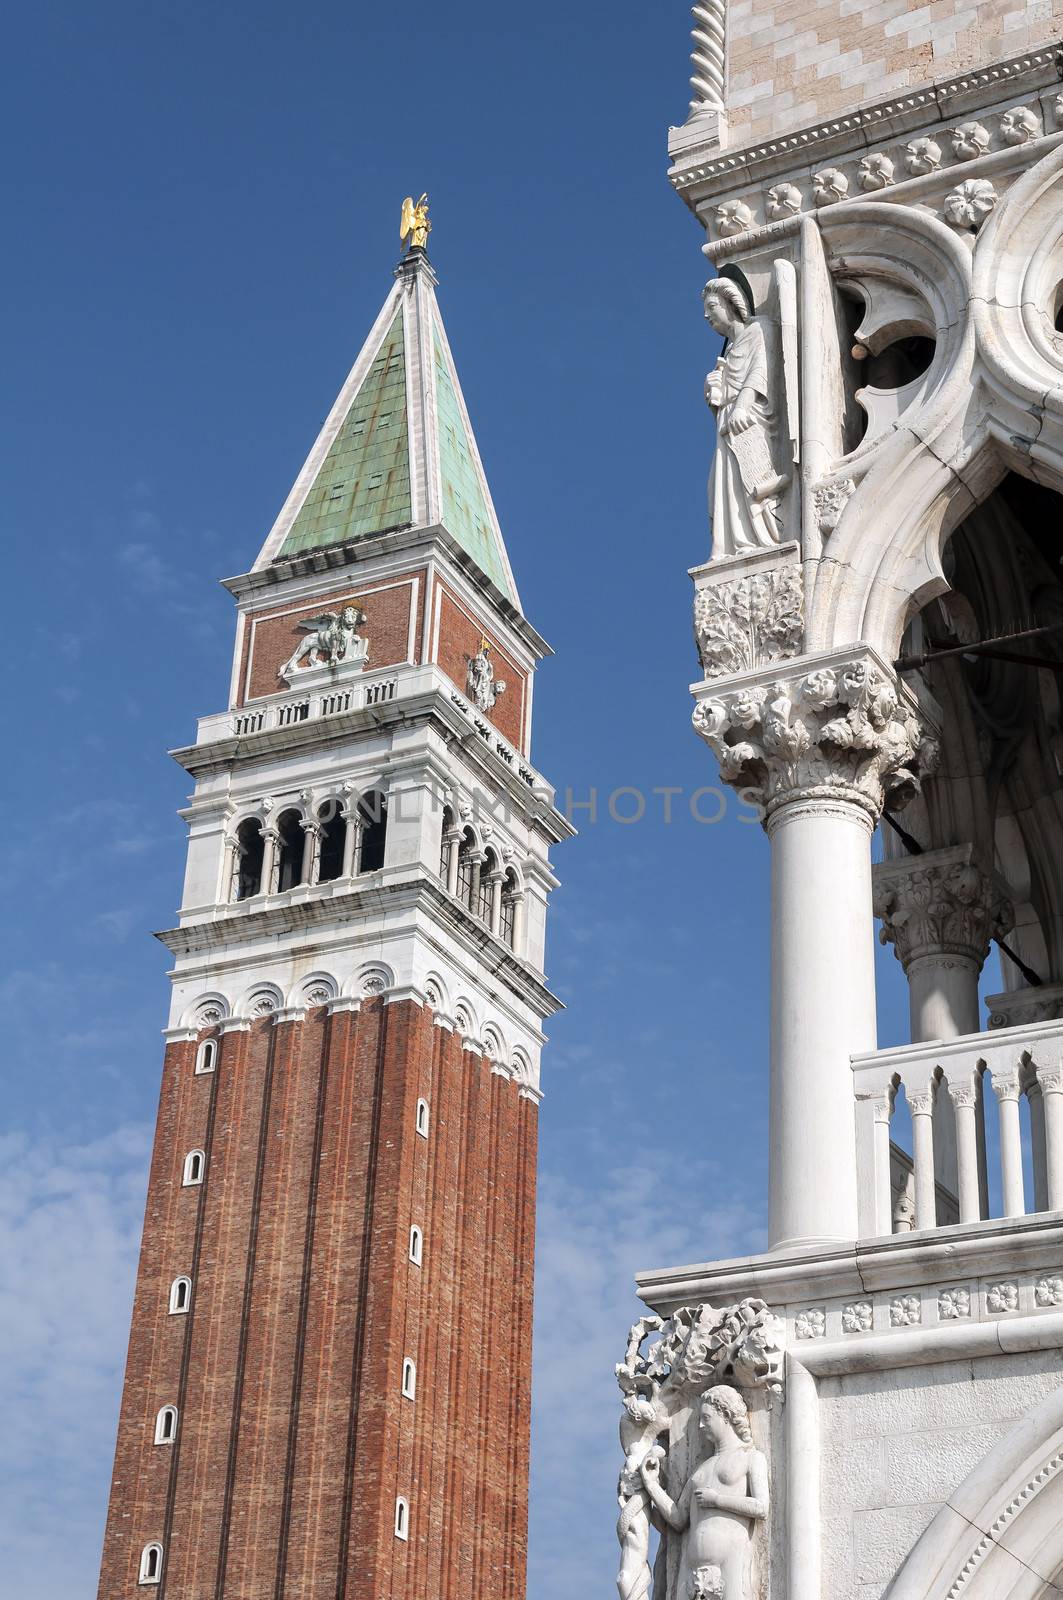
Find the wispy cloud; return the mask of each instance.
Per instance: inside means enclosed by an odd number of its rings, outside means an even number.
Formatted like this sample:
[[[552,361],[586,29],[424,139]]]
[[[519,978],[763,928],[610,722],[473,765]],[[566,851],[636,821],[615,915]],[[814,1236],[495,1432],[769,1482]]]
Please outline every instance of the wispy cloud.
[[[94,1591],[142,1211],[150,1129],[130,1123],[97,1142],[78,1145],[13,1133],[0,1138],[0,1361],[4,1376],[4,1449],[0,1458],[0,1536],[5,1592],[22,1600],[50,1600],[56,1593],[88,1598]]]

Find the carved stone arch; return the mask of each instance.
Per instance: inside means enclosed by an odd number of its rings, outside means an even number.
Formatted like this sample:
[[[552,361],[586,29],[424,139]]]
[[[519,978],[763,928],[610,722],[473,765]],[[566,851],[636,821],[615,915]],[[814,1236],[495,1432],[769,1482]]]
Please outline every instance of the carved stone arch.
[[[1063,146],[1057,146],[1016,181],[979,234],[974,254],[973,316],[999,447],[1012,455],[1009,465],[1063,492],[1063,338],[1054,325],[1063,300]]]
[[[302,979],[294,986],[288,1003],[293,1006],[316,1007],[327,1004],[339,994],[339,987],[335,979],[331,974],[315,971]]]
[[[259,983],[250,988],[242,998],[239,1009],[239,1015],[255,1019],[259,1019],[282,1009],[284,1002],[283,991],[274,983]]]
[[[295,811],[302,820],[311,820],[316,808],[313,802],[308,803],[301,794],[295,794],[278,800],[273,800],[265,819],[264,825],[269,828],[275,828],[282,815]]]
[[[491,1022],[484,1026],[482,1037],[485,1055],[492,1061],[504,1065],[509,1057],[503,1035],[499,1027]]]
[[[1039,1600],[1063,1567],[1063,1392],[1062,1388],[1032,1407],[979,1463],[921,1535],[887,1591],[888,1600]]]
[[[471,1002],[465,996],[461,996],[455,1001],[454,1015],[456,1028],[463,1037],[479,1037],[479,1026],[477,1013]]]
[[[971,256],[956,234],[926,210],[871,201],[820,217],[831,275],[850,285],[865,285],[866,316],[859,332],[871,342],[889,337],[892,315],[909,327],[915,299],[925,305],[937,346],[918,395],[890,429],[831,464],[831,475],[845,474],[854,487],[825,546],[807,594],[807,649],[817,651],[862,640],[893,657],[910,614],[947,588],[940,557],[950,532],[1001,477],[1005,468],[982,461],[981,443],[989,432],[983,421],[980,440],[971,440],[970,415],[976,343],[973,322],[967,311],[971,292]],[[883,537],[883,506],[889,506],[888,537]],[[892,312],[887,288],[900,297]]]
[[[425,975],[422,987],[428,1004],[434,1011],[449,1015],[450,1010],[449,997],[449,987],[439,973],[434,970]]]
[[[228,1018],[231,1014],[231,1006],[226,996],[219,992],[208,992],[196,997],[184,1011],[182,1019],[182,1026],[199,1030],[211,1027]]]
[[[534,1083],[531,1063],[525,1051],[520,1047],[516,1047],[513,1051],[510,1064],[510,1069],[515,1079],[524,1087],[532,1087]]]
[[[383,994],[395,985],[394,971],[384,962],[374,961],[363,965],[355,976],[351,993],[357,997],[364,999],[373,999]]]

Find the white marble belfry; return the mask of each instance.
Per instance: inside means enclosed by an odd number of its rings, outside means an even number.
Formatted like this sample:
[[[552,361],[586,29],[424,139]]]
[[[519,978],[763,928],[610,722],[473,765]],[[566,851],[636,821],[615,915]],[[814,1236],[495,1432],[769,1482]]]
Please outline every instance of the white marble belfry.
[[[976,3],[963,23],[980,65],[947,77],[960,15],[919,16],[942,74],[879,100],[855,87],[847,109],[809,121],[834,79],[808,91],[809,120],[785,121],[797,89],[752,107],[734,48],[766,75],[789,71],[786,38],[815,22],[821,46],[843,56],[853,8],[822,5],[783,19],[708,2],[695,8],[691,115],[670,133],[671,182],[705,230],[703,315],[725,344],[707,346],[705,395],[716,429],[707,476],[712,549],[692,571],[697,658],[693,721],[727,784],[759,810],[771,857],[770,960],[750,962],[749,1005],[770,966],[770,1155],[766,1251],[752,1258],[641,1271],[637,1290],[647,1306],[616,1369],[622,1395],[618,1594],[629,1600],[1042,1600],[1063,1598],[1063,575],[1063,56],[1052,32],[1063,19]],[[893,948],[908,986],[908,1039],[879,1048],[876,1036],[875,936]],[[882,19],[862,12],[860,58],[918,52],[915,4]],[[987,40],[1001,37],[1001,59],[985,60]],[[777,131],[741,144],[742,127]]]

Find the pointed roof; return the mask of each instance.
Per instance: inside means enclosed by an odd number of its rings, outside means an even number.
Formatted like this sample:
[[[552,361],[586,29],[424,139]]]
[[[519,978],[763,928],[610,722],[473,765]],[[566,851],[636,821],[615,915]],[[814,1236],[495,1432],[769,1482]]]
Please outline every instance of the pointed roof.
[[[435,295],[436,279],[424,250],[412,249],[396,267],[396,281],[255,564],[256,570],[275,561],[348,544],[399,529],[442,526],[504,597],[519,608],[519,598]]]

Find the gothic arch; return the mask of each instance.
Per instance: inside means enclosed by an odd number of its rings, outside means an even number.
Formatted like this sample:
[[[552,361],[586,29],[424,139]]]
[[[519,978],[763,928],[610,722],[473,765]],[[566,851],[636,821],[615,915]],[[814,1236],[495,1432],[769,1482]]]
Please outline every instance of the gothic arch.
[[[1063,338],[1053,327],[1063,296],[1063,154],[1063,146],[1050,152],[1012,187],[970,248],[929,211],[877,202],[847,207],[820,220],[834,278],[859,287],[868,305],[859,336],[873,342],[904,309],[921,303],[936,340],[936,354],[912,402],[891,428],[832,464],[832,477],[845,473],[853,489],[817,567],[808,598],[808,649],[825,650],[860,638],[892,659],[910,616],[948,589],[941,558],[953,532],[1011,470],[1063,494]],[[874,536],[889,505],[889,537]]]
[[[1063,1566],[1063,1387],[1028,1411],[970,1474],[922,1534],[887,1591],[885,1600],[1039,1600]]]

